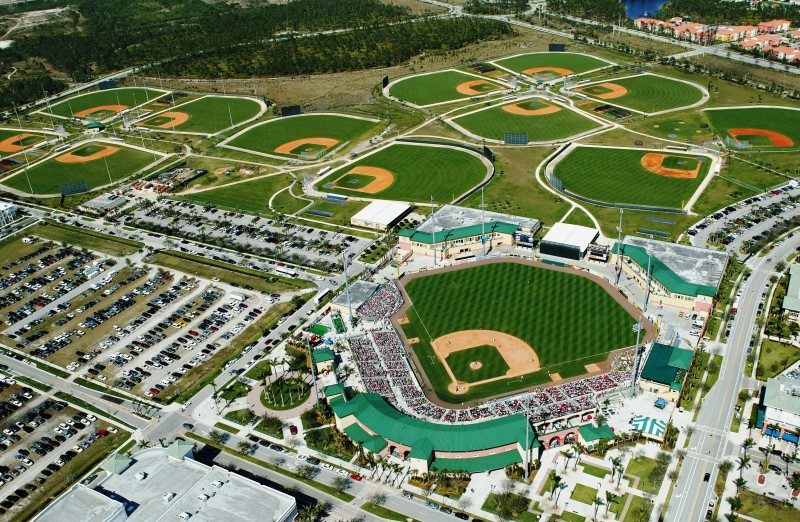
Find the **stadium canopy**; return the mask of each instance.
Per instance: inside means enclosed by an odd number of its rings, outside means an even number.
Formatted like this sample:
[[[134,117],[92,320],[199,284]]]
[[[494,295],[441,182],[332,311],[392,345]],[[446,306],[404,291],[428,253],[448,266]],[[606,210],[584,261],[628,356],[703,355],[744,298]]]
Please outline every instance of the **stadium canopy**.
[[[442,230],[432,233],[409,229],[403,229],[398,232],[398,236],[408,238],[413,242],[427,244],[433,244],[434,238],[437,244],[471,237],[480,236],[485,231],[486,234],[501,233],[512,235],[520,228],[516,225],[502,222],[492,221],[482,225],[481,224]]]
[[[599,233],[597,229],[572,224],[562,223],[555,223],[541,240],[540,246],[540,250],[542,254],[573,259],[581,259],[592,242],[598,237]]]
[[[690,366],[694,355],[694,351],[654,342],[647,359],[641,372],[641,378],[650,381],[669,386],[674,390],[682,390],[682,385],[683,377]]]
[[[663,438],[666,431],[666,422],[662,420],[641,415],[635,415],[632,419],[630,423],[632,430],[641,432],[644,434],[651,435],[658,438]]]

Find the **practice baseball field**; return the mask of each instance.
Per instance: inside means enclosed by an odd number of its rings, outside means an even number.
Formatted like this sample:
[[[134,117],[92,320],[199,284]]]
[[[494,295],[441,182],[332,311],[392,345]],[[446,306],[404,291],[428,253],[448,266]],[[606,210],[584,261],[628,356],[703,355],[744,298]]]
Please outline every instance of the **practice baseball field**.
[[[215,134],[227,128],[237,125],[258,115],[261,109],[260,104],[256,100],[244,97],[209,95],[173,107],[148,117],[138,123],[143,126],[170,131],[209,134]]]
[[[691,105],[700,101],[703,96],[703,91],[691,84],[668,78],[649,74],[635,76],[598,82],[575,88],[573,90],[598,100],[645,113],[651,113],[674,109]]]
[[[530,76],[546,76],[552,78],[576,74],[581,74],[588,71],[611,66],[613,64],[586,54],[563,52],[541,52],[523,54],[499,59],[492,62],[513,71]]]
[[[717,134],[733,148],[761,150],[790,149],[800,147],[800,111],[788,108],[751,106],[753,107],[708,110],[704,112]]]
[[[57,116],[68,118],[74,117],[87,119],[102,120],[110,117],[122,111],[154,100],[165,95],[164,91],[155,89],[135,87],[124,87],[88,92],[90,93],[79,94],[44,108],[42,110]]]
[[[394,97],[413,104],[422,106],[463,99],[498,91],[506,87],[498,83],[456,70],[445,70],[439,72],[423,74],[404,78],[390,85],[389,94]]]
[[[46,139],[45,135],[43,134],[10,128],[0,128],[0,155],[6,155],[18,153],[29,148],[34,145],[40,143]]]

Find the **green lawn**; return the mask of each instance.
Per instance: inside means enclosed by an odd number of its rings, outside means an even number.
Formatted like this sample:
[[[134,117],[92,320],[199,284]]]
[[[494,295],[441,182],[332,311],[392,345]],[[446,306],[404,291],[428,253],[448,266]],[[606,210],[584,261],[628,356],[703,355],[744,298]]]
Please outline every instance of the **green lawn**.
[[[601,286],[583,276],[520,263],[491,263],[418,278],[409,282],[406,289],[414,306],[409,312],[410,322],[403,326],[406,336],[421,338],[413,347],[437,395],[444,400],[462,402],[549,381],[548,371],[568,377],[585,373],[584,365],[604,359],[606,352],[633,344],[636,338],[631,326],[636,322]],[[510,380],[504,379],[470,388],[468,394],[452,395],[446,390],[449,379],[440,360],[433,354],[428,335],[435,339],[445,334],[468,329],[486,329],[504,332],[522,339],[536,350],[543,370]],[[573,320],[580,316],[581,328],[576,328]]]
[[[559,105],[535,98],[527,101],[488,108],[465,116],[454,118],[454,122],[474,134],[487,139],[503,141],[505,133],[509,132],[518,133],[527,133],[529,142],[536,142],[558,140],[597,128],[599,124],[579,113]],[[558,107],[562,110],[550,114],[536,115],[527,115],[513,114],[504,109],[516,105],[527,110],[534,110],[552,106]]]
[[[580,463],[583,468],[585,473],[599,478],[603,478],[608,475],[611,474],[611,470],[603,468],[584,462]]]
[[[475,382],[500,376],[505,375],[509,367],[495,346],[480,346],[452,353],[445,359],[448,365],[457,379],[464,382]],[[483,365],[479,368],[474,370],[469,366],[473,362],[477,362]]]
[[[287,410],[295,407],[303,403],[309,396],[312,388],[308,383],[294,378],[280,378],[267,385],[261,396],[261,401],[263,405],[272,410]]]
[[[124,256],[129,255],[141,249],[144,245],[138,242],[85,229],[63,224],[53,221],[47,221],[28,230],[28,233],[52,240],[62,242],[96,251],[118,256]]]
[[[582,484],[576,484],[576,485],[571,495],[571,499],[585,504],[592,505],[592,501],[596,498],[598,490],[594,488],[589,487]]]
[[[481,78],[455,70],[446,70],[428,74],[418,75],[405,78],[390,86],[389,95],[416,105],[427,105],[469,98],[470,95],[458,93],[457,87],[461,84],[478,80]],[[473,88],[482,92],[489,92],[503,88],[503,86],[486,79],[485,83],[473,86]]]
[[[592,221],[586,213],[586,212],[576,207],[567,217],[564,221],[565,223],[572,224],[594,228],[595,226]]]
[[[97,142],[92,142],[62,153],[15,175],[2,182],[7,186],[30,194],[31,185],[35,194],[56,194],[61,192],[64,185],[84,181],[89,189],[110,184],[125,178],[139,171],[160,157],[150,153],[116,144],[107,146],[119,147],[117,151],[106,157],[82,163],[64,163],[58,160],[67,154],[86,156],[97,150],[106,146]]]
[[[360,506],[364,510],[382,519],[406,522],[409,517],[387,508],[381,505],[377,505],[371,502],[366,502]]]
[[[330,149],[346,142],[356,142],[360,138],[376,128],[378,121],[342,114],[316,114],[310,113],[304,115],[276,118],[254,125],[226,141],[224,145],[240,148],[258,153],[275,154],[282,156],[292,156],[297,154],[277,153],[276,149],[282,145],[296,140],[308,138],[324,138],[333,139],[339,142]]]
[[[128,87],[94,91],[74,96],[54,104],[50,104],[49,108],[42,110],[57,116],[69,118],[74,114],[90,108],[107,105],[123,105],[129,108],[144,104],[164,95],[162,91],[146,88]]]
[[[243,409],[227,412],[224,416],[225,419],[240,425],[247,426],[255,419],[255,415],[248,409]]]
[[[790,521],[798,519],[798,512],[795,506],[756,493],[743,488],[740,494],[743,504],[740,513],[755,519],[767,521]]]
[[[649,478],[651,471],[658,466],[658,462],[654,459],[647,457],[642,456],[632,459],[629,463],[624,473],[628,475],[634,475],[640,478],[638,489],[654,495],[658,493],[663,478],[656,483],[651,482]]]
[[[800,349],[791,345],[769,340],[764,340],[761,347],[756,374],[756,378],[763,381],[769,378],[774,377],[800,358]]]
[[[533,68],[548,67],[556,67],[570,70],[574,74],[579,74],[596,69],[610,66],[609,63],[588,55],[576,53],[548,52],[542,52],[538,53],[528,53],[492,61],[495,63],[516,72],[521,73]]]
[[[702,157],[702,165],[699,173],[695,179],[672,178],[653,173],[642,166],[641,159],[648,151],[580,146],[573,150],[557,164],[554,170],[555,175],[562,180],[565,188],[573,193],[600,201],[612,203],[622,203],[674,208],[681,208],[691,196],[708,173],[711,162],[709,158]],[[695,158],[671,153],[672,157]]]
[[[625,522],[646,522],[649,518],[650,512],[652,511],[652,507],[645,498],[633,494],[628,510],[624,519]]]
[[[728,137],[728,130],[736,128],[755,128],[778,132],[788,137],[794,144],[790,147],[776,147],[766,141],[756,142],[750,138],[742,137],[743,141],[753,141],[753,150],[771,149],[770,150],[791,148],[795,149],[800,147],[800,111],[784,108],[777,108],[752,106],[739,109],[715,110],[708,110],[703,113],[709,119],[715,131],[722,137]]]
[[[204,205],[212,205],[234,210],[258,214],[268,213],[268,201],[277,192],[289,186],[293,180],[292,175],[282,173],[224,186],[204,191],[181,195],[180,198]]]
[[[168,127],[169,131],[190,132],[208,134],[217,133],[225,129],[239,124],[257,115],[261,109],[258,102],[252,99],[242,97],[209,95],[170,108],[166,111],[184,113],[189,115],[189,120],[174,127]],[[156,114],[143,120],[141,125],[156,127],[171,122],[172,118]]]
[[[383,148],[329,174],[316,184],[316,188],[321,191],[353,196],[415,202],[428,201],[432,195],[435,202],[448,202],[477,185],[487,174],[485,165],[479,157],[462,149],[454,147],[444,147],[397,142]],[[356,166],[375,167],[389,170],[395,176],[392,184],[378,193],[371,194],[340,186],[336,181]]]
[[[645,113],[650,113],[683,107],[694,104],[702,99],[702,91],[698,88],[686,83],[664,77],[647,74],[620,79],[612,79],[602,83],[609,83],[624,87],[628,92],[621,96],[611,99],[601,100],[605,102]],[[592,97],[598,89],[599,84],[592,84],[575,89]]]
[[[254,380],[259,381],[271,374],[271,369],[272,365],[270,360],[263,359],[251,368],[245,373],[245,377]]]

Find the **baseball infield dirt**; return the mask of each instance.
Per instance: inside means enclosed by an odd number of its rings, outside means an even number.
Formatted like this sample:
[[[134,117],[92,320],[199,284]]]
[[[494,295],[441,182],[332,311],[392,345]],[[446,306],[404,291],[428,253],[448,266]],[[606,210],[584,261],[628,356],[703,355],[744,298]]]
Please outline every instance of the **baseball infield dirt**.
[[[513,114],[527,116],[539,116],[551,114],[558,112],[562,109],[558,105],[548,105],[547,106],[535,109],[527,109],[517,104],[510,104],[502,107],[503,111]]]
[[[60,163],[71,164],[86,163],[110,156],[117,152],[120,148],[112,146],[104,145],[105,148],[87,156],[83,156],[72,153],[66,153],[56,157],[55,160]]]
[[[295,150],[306,145],[314,145],[323,147],[326,149],[336,146],[339,142],[339,140],[321,137],[310,137],[295,140],[285,143],[276,148],[274,152],[280,154],[284,154],[288,155],[293,154]]]
[[[28,133],[21,133],[16,135],[12,136],[0,141],[0,152],[7,153],[14,153],[22,151],[24,148],[24,146],[18,144],[25,139],[35,135]]]
[[[335,186],[342,178],[350,174],[355,174],[369,176],[375,178],[363,188],[355,188],[341,187],[350,190],[371,194],[379,193],[389,187],[394,181],[394,175],[388,170],[382,168],[362,165],[354,167],[334,181]]]
[[[491,85],[488,81],[480,79],[476,79],[459,84],[456,88],[457,92],[464,95],[470,96],[474,96],[484,94],[489,91],[481,91],[474,88],[475,86],[489,84],[487,85]]]
[[[74,117],[82,118],[98,112],[109,111],[107,112],[118,113],[128,108],[127,106],[123,105],[102,105],[82,110],[74,113]]]
[[[178,111],[167,111],[154,116],[153,118],[169,118],[169,120],[161,124],[151,126],[155,128],[171,129],[185,123],[190,119],[190,115],[186,113]]]
[[[696,167],[693,170],[669,168],[663,166],[663,161],[670,155],[658,153],[648,153],[641,157],[641,165],[650,172],[666,177],[684,179],[693,179],[698,176],[701,166],[701,162],[697,161]]]
[[[600,94],[589,94],[592,96],[599,99],[605,100],[618,98],[623,96],[627,94],[628,90],[623,86],[611,82],[602,83],[590,87],[602,87],[607,89],[610,91]]]
[[[762,136],[767,137],[773,146],[778,147],[792,147],[794,144],[793,140],[787,136],[778,132],[764,129],[754,128],[736,128],[728,130],[728,134],[738,141],[740,137],[745,138],[748,136]]]
[[[533,75],[544,72],[551,72],[560,75],[564,75],[564,76],[573,74],[573,71],[565,68],[555,67],[538,67],[527,69],[522,71],[523,74],[529,75]]]

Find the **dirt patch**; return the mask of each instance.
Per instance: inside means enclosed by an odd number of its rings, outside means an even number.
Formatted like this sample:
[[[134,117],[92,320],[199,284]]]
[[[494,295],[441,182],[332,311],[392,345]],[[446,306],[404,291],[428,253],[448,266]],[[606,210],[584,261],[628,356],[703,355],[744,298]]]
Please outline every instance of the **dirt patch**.
[[[166,129],[172,129],[187,122],[190,118],[190,115],[186,113],[178,111],[167,111],[156,115],[152,118],[169,118],[169,120],[163,123],[156,125],[147,125],[155,128]]]
[[[756,128],[736,128],[728,130],[728,134],[738,141],[740,137],[753,136],[762,136],[767,138],[774,147],[790,147],[794,146],[793,140],[784,134],[774,131]]]
[[[471,361],[469,365],[470,369],[474,370],[478,370],[482,368],[483,364],[482,362],[478,361]]]
[[[669,168],[663,166],[663,161],[670,155],[658,153],[648,153],[641,157],[641,165],[650,172],[666,177],[684,179],[693,179],[698,176],[702,163],[698,160],[696,166],[693,170]]]
[[[418,344],[420,341],[420,339],[416,337],[414,338],[412,338],[408,339],[409,346],[410,345]]]
[[[535,109],[527,109],[518,104],[510,104],[502,107],[503,111],[516,115],[531,116],[541,116],[555,113],[560,111],[561,107],[554,105],[549,105]]]
[[[290,155],[297,149],[306,145],[314,145],[323,147],[326,149],[336,146],[339,142],[338,140],[330,138],[316,137],[309,137],[295,140],[282,144],[273,151],[276,153]]]
[[[551,373],[549,375],[552,381],[555,382],[561,381],[563,380],[559,373]]]
[[[585,365],[585,366],[587,373],[598,373],[603,371],[603,369],[597,364],[587,364],[589,365]]]
[[[600,84],[594,85],[591,87],[602,87],[607,89],[610,91],[600,94],[589,95],[599,99],[606,100],[618,98],[626,95],[628,91],[625,87],[611,82],[602,83]]]
[[[404,325],[402,324],[408,324],[410,321],[408,317],[406,316],[405,316],[398,319],[398,324]]]
[[[107,157],[112,155],[119,151],[119,147],[105,145],[104,148],[86,156],[82,156],[74,153],[66,153],[55,158],[55,161],[66,164],[71,164],[86,163]]]
[[[363,166],[355,166],[347,172],[334,181],[334,185],[341,179],[350,174],[355,174],[369,176],[375,178],[364,187],[358,189],[354,188],[340,187],[349,190],[370,194],[376,194],[388,188],[394,181],[394,175],[388,170],[379,167]]]
[[[103,112],[105,111],[114,113],[118,113],[128,108],[127,106],[123,105],[102,105],[82,110],[74,113],[74,117],[81,118],[94,114],[98,112]]]
[[[533,75],[544,72],[551,72],[560,75],[564,76],[574,74],[574,71],[565,68],[555,67],[537,67],[524,70],[522,72],[527,75]]]
[[[14,153],[22,151],[25,147],[18,143],[24,140],[35,135],[28,133],[22,133],[12,136],[0,141],[0,152],[7,153]]]
[[[457,92],[464,95],[471,96],[481,95],[490,91],[481,91],[474,88],[475,86],[482,85],[490,84],[490,82],[480,79],[468,81],[460,84],[456,87]]]

